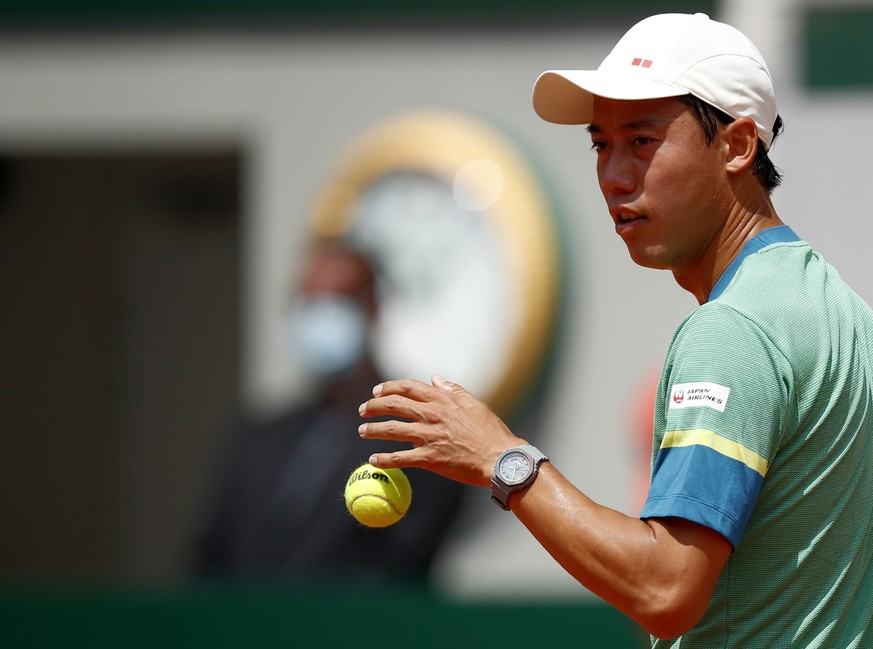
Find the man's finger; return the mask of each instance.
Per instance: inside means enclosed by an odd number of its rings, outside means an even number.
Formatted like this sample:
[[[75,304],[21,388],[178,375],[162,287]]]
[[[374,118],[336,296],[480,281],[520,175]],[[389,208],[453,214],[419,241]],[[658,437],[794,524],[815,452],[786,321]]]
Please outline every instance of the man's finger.
[[[415,432],[415,426],[411,422],[392,420],[386,421],[368,422],[361,424],[358,428],[358,432],[361,437],[367,439],[378,439],[398,441],[415,441],[418,439]]]
[[[381,468],[413,468],[423,466],[421,452],[417,449],[404,450],[384,453],[375,453],[370,456],[368,460],[371,465]]]
[[[434,387],[427,383],[413,379],[408,378],[404,379],[384,381],[373,388],[373,397],[382,397],[393,394],[397,395],[401,395],[414,400],[421,401],[432,400],[434,393]]]
[[[422,402],[397,394],[389,394],[370,399],[359,406],[359,414],[363,417],[373,417],[387,415],[387,416],[414,419],[419,418],[419,408]]]

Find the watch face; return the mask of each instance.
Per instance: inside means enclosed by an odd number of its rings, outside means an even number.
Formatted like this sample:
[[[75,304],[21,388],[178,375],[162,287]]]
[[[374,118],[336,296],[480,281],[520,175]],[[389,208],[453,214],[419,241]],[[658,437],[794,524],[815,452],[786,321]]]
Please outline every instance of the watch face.
[[[520,451],[513,451],[504,456],[500,462],[498,469],[499,476],[508,484],[512,485],[521,483],[530,475],[533,469],[531,461],[529,457]]]
[[[504,253],[491,236],[489,220],[479,211],[467,209],[457,200],[452,184],[435,175],[416,172],[396,172],[383,176],[361,191],[352,213],[354,223],[348,235],[378,260],[379,317],[373,341],[376,361],[385,376],[411,376],[426,382],[436,371],[459,382],[476,394],[491,394],[506,368],[512,342],[511,335],[519,318],[506,280],[511,269]]]
[[[484,400],[501,416],[511,417],[534,391],[544,370],[557,312],[561,252],[549,195],[529,161],[502,132],[471,116],[444,110],[424,110],[389,117],[362,134],[341,159],[332,178],[315,198],[312,222],[320,237],[345,237],[364,249],[376,262],[379,309],[372,342],[374,361],[385,378],[415,378],[426,382],[437,372]]]

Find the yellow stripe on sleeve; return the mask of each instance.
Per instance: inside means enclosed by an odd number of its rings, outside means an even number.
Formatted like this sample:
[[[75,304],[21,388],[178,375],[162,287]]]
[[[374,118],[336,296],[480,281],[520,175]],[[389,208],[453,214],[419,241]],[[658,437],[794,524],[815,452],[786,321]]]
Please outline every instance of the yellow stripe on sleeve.
[[[763,477],[767,473],[769,466],[766,458],[739,443],[726,438],[706,429],[695,429],[691,430],[666,431],[661,444],[661,449],[699,445],[707,447],[723,455],[736,460],[742,463],[752,470],[758,473]]]

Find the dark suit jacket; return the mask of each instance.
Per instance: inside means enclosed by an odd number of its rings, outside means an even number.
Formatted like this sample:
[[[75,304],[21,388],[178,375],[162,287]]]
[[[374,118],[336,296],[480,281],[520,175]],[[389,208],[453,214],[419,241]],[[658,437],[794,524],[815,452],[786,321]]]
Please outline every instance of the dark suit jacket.
[[[348,514],[344,500],[344,485],[350,473],[374,452],[403,448],[395,442],[362,440],[356,432],[361,421],[356,403],[340,409],[314,406],[288,413],[272,421],[248,424],[238,432],[212,522],[200,548],[198,561],[200,576],[280,579],[295,578],[329,578],[343,580],[382,578],[426,579],[437,552],[459,514],[466,487],[427,471],[414,469],[405,470],[413,489],[412,504],[405,518],[389,528],[373,529],[362,526]]]

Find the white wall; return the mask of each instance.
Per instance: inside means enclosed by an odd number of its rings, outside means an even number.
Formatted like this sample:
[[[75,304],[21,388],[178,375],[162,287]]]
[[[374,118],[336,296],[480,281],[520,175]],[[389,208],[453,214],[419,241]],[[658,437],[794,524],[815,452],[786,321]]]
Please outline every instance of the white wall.
[[[756,42],[771,70],[777,92],[780,113],[786,124],[784,133],[776,142],[772,157],[785,174],[784,185],[775,192],[774,200],[782,218],[826,256],[855,290],[869,303],[873,303],[873,269],[868,259],[867,244],[873,231],[869,206],[863,197],[873,163],[873,135],[867,125],[873,112],[873,89],[836,92],[811,91],[803,87],[801,79],[803,61],[800,46],[800,11],[805,8],[832,8],[830,0],[722,0],[721,19],[738,27]],[[872,6],[871,0],[846,0],[841,7]]]
[[[658,367],[675,326],[695,304],[666,274],[634,267],[614,232],[595,183],[592,157],[584,128],[552,126],[537,119],[529,104],[534,78],[544,69],[596,66],[623,30],[578,24],[561,31],[467,34],[173,35],[160,36],[10,37],[0,43],[0,147],[37,148],[44,146],[163,147],[183,142],[204,144],[242,141],[249,157],[245,254],[247,261],[243,400],[265,411],[300,395],[303,385],[280,359],[279,313],[314,194],[349,141],[378,119],[412,107],[447,106],[473,111],[509,130],[533,155],[557,192],[572,248],[567,328],[572,334],[555,367],[555,378],[535,431],[526,431],[570,478],[597,501],[634,514],[634,475],[630,466],[630,411],[641,379]],[[864,192],[873,136],[863,125],[873,107],[873,96],[809,98],[788,79],[778,79],[788,128],[773,157],[787,176],[776,202],[787,222],[824,251],[868,301],[873,301],[873,281],[863,247],[873,238],[873,226]],[[489,504],[484,490],[476,513],[485,522],[453,542],[442,563],[445,588],[460,596],[476,596],[524,582],[543,593],[577,595],[581,591],[540,549],[516,520]],[[774,29],[760,47],[781,62],[793,36]],[[759,20],[739,3],[725,3],[742,28]]]

